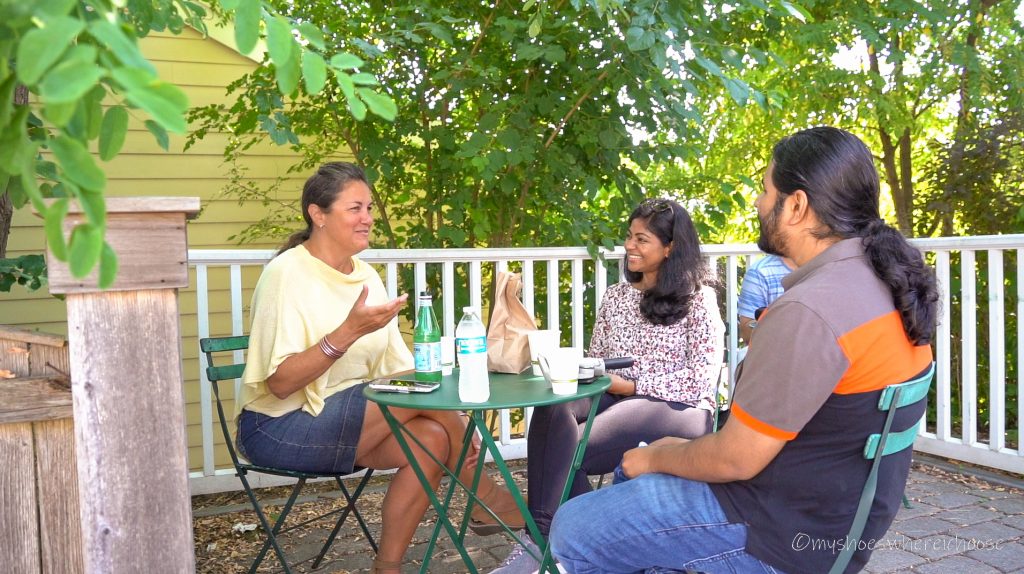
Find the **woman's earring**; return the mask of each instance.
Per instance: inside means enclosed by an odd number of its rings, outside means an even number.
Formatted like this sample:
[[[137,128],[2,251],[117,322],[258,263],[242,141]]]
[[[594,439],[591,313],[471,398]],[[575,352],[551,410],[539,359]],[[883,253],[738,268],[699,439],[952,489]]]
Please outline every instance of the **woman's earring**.
[[[325,224],[320,224],[319,227],[321,229],[323,229],[325,226]]]

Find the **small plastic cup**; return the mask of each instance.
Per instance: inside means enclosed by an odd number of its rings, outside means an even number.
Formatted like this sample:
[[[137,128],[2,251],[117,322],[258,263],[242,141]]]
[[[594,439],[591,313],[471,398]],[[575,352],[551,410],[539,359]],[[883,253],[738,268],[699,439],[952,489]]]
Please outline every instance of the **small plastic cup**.
[[[544,330],[528,331],[527,334],[531,356],[532,372],[534,376],[543,376],[538,361],[538,353],[542,351],[558,348],[560,339],[560,330],[555,329],[553,330]]]
[[[543,369],[547,371],[546,375],[551,383],[553,393],[557,395],[571,395],[577,392],[578,386],[579,364],[583,356],[582,348],[556,348],[540,352],[538,360],[543,364]]]
[[[452,375],[455,362],[455,337],[449,336],[441,336],[441,367],[443,376]]]

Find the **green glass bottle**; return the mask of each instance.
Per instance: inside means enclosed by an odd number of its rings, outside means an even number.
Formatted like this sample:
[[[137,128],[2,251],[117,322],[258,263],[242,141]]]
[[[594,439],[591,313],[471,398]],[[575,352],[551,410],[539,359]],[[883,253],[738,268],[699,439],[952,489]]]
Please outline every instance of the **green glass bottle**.
[[[413,339],[415,370],[415,378],[420,381],[437,382],[442,379],[441,364],[441,332],[432,309],[432,293],[428,290],[420,293],[418,300],[418,307]]]

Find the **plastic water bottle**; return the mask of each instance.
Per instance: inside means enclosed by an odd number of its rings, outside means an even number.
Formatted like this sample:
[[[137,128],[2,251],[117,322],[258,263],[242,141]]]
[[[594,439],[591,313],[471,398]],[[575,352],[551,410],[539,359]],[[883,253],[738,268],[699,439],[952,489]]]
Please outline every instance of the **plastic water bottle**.
[[[480,319],[473,307],[465,307],[463,316],[456,329],[456,351],[459,367],[459,397],[461,402],[478,403],[486,402],[489,398],[489,377],[487,369],[487,345],[486,332]]]
[[[418,308],[414,330],[413,343],[415,370],[415,378],[420,381],[437,382],[442,379],[441,364],[441,332],[432,309],[432,293],[428,290],[420,293],[418,300]]]

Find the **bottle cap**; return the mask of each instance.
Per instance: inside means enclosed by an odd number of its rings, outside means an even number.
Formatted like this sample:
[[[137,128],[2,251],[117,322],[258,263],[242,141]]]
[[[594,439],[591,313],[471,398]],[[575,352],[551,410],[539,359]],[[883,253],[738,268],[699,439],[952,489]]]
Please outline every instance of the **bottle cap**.
[[[467,306],[463,308],[463,312],[466,313],[475,312],[475,307],[471,306]]]
[[[427,290],[421,291],[419,297],[422,298],[432,298],[432,293],[428,288]]]

